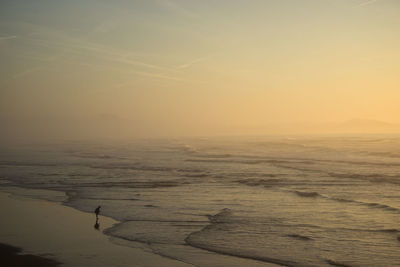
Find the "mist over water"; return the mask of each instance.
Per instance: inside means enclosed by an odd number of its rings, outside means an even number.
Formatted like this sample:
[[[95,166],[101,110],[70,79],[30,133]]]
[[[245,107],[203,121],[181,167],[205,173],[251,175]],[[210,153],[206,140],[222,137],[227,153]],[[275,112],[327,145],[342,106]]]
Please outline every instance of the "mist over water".
[[[92,212],[97,205],[102,205],[102,213],[122,222],[105,231],[114,241],[123,240],[124,244],[134,246],[140,245],[160,255],[200,266],[212,265],[206,259],[212,257],[214,266],[218,266],[219,255],[248,259],[250,265],[255,262],[288,266],[398,266],[400,243],[398,239],[400,228],[400,138],[395,136],[255,138],[222,138],[145,140],[128,143],[67,143],[36,146],[29,145],[2,149],[0,153],[0,186],[7,190],[13,187],[48,189],[65,192],[66,198],[40,191],[34,196],[64,203],[83,211]]]

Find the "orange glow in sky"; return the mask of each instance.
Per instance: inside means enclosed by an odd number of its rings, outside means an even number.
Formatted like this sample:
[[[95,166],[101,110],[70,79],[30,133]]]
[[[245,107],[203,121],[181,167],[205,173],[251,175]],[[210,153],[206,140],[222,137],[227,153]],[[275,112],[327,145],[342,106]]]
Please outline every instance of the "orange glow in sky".
[[[0,5],[0,116],[4,136],[80,138],[101,137],[138,137],[247,134],[366,132],[399,132],[400,118],[400,2],[396,0],[256,0],[252,1],[236,0],[204,1],[169,0],[129,1],[81,0],[65,1],[42,0],[38,1],[3,1]]]

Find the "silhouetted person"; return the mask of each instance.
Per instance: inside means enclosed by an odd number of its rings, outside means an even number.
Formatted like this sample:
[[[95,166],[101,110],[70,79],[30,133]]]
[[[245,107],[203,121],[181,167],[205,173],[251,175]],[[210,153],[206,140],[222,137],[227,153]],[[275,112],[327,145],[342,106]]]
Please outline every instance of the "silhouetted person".
[[[95,211],[96,217],[97,218],[98,218],[98,214],[99,216],[101,206],[99,206],[95,209],[94,213]]]

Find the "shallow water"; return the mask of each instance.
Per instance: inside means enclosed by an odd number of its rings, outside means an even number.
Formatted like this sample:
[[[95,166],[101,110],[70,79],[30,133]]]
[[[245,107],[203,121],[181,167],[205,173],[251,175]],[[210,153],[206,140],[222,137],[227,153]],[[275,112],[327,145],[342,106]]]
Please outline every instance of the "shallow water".
[[[102,213],[123,222],[106,231],[108,235],[125,240],[143,243],[156,253],[200,266],[209,266],[206,258],[210,252],[288,266],[399,266],[400,258],[400,225],[400,137],[392,136],[347,137],[251,138],[229,138],[156,140],[109,144],[77,143],[50,144],[39,146],[24,146],[2,149],[0,153],[0,185],[57,190],[67,193],[65,204],[91,213],[97,205],[102,205]],[[59,196],[40,196],[55,201],[61,200]],[[200,257],[191,257],[204,254],[204,260]]]

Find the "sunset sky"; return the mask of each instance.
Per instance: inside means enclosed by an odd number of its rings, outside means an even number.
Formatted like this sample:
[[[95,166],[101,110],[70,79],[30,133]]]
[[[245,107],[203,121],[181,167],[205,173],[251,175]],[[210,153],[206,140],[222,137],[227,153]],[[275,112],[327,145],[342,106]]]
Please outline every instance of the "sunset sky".
[[[0,2],[0,122],[3,129],[1,136],[78,138],[103,137],[141,137],[244,134],[262,134],[323,132],[349,120],[369,120],[400,124],[400,1],[396,0],[198,0],[112,0],[70,0],[66,1],[44,0],[14,0]]]

